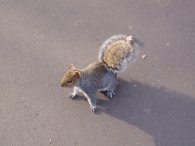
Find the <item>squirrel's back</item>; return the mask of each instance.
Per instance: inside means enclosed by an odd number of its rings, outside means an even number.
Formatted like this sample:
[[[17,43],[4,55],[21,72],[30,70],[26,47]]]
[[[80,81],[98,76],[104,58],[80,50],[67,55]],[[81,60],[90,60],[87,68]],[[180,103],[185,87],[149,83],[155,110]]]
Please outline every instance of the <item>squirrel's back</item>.
[[[136,55],[136,51],[137,52],[134,46],[134,38],[133,36],[119,35],[115,35],[117,36],[113,36],[105,41],[101,47],[100,49],[99,56],[99,60],[104,64],[107,69],[115,73],[121,72],[121,71],[125,70],[129,62],[135,59]]]

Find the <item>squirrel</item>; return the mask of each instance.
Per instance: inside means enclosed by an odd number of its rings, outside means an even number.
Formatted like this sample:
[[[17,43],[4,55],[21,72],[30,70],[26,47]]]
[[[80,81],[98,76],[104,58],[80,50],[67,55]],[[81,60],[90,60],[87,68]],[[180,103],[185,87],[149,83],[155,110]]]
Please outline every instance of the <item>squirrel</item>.
[[[120,35],[116,35],[109,38],[104,42],[100,48],[98,58],[98,60],[92,63],[85,68],[84,69],[80,69],[76,68],[73,64],[70,64],[68,69],[64,74],[61,80],[61,87],[73,87],[73,92],[67,97],[74,98],[80,92],[84,94],[84,95],[87,99],[90,106],[91,111],[94,112],[96,111],[96,103],[97,97],[96,95],[97,91],[104,92],[105,92],[108,98],[112,98],[115,94],[115,90],[117,86],[117,76],[118,74],[126,69],[128,64],[133,61],[136,57],[137,48],[135,44],[135,38],[132,36]]]

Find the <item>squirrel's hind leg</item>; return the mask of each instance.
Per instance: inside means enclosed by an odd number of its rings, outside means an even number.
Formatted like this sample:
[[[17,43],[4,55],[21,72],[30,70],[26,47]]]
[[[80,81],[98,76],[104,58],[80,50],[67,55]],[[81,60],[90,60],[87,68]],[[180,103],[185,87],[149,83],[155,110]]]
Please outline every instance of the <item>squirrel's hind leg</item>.
[[[114,96],[116,95],[115,91],[118,84],[117,80],[115,80],[109,87],[107,90],[107,94],[106,94],[109,99],[110,99]]]

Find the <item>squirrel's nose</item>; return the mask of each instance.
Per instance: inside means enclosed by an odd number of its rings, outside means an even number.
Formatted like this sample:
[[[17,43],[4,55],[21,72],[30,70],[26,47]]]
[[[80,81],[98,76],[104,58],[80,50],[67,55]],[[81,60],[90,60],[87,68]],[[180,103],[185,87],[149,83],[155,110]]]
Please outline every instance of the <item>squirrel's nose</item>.
[[[60,85],[61,83],[61,87],[64,87],[65,85],[65,83],[61,81]]]

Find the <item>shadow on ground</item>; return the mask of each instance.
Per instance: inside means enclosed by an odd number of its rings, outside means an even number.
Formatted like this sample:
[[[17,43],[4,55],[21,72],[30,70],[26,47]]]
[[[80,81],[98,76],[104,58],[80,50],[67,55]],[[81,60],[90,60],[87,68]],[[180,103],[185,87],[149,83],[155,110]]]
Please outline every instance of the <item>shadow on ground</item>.
[[[184,94],[169,90],[162,87],[156,88],[146,84],[143,84],[137,81],[128,82],[119,78],[119,84],[115,94],[118,94],[109,101],[102,99],[98,99],[97,105],[104,108],[108,108],[110,110],[102,109],[98,109],[97,114],[105,113],[113,117],[123,121],[131,125],[133,125],[147,133],[153,137],[155,141],[156,146],[195,146],[195,99]],[[79,96],[79,98],[75,98],[75,100],[86,100],[83,96]]]
[[[115,118],[119,119],[144,131],[153,137],[157,146],[195,146],[195,100],[191,97],[188,96],[181,93],[177,93],[172,91],[169,91],[163,88],[155,88],[145,84],[135,81],[129,82],[119,79],[119,85],[116,92],[117,94],[111,101],[107,102],[99,100],[98,105],[111,108],[111,110],[98,110],[99,115],[103,112],[114,117]]]

